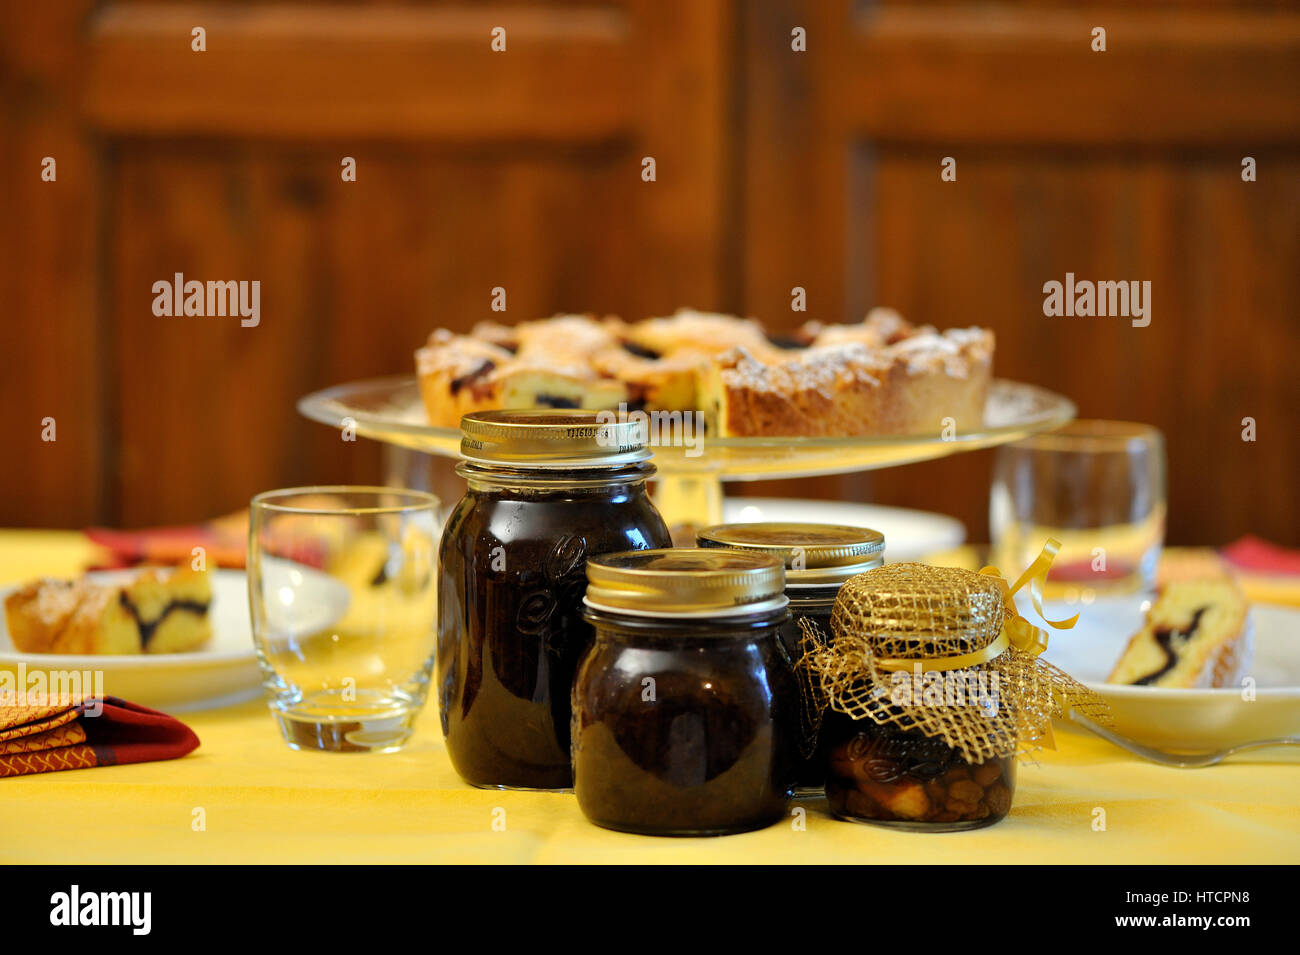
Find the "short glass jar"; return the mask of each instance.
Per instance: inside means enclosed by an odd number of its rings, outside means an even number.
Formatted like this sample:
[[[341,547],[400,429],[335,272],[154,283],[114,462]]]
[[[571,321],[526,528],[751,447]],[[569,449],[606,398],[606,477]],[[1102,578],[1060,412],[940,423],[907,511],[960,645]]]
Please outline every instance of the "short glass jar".
[[[892,724],[880,725],[868,719],[855,720],[842,713],[827,712],[820,735],[827,760],[826,793],[830,811],[838,818],[918,831],[951,831],[978,828],[998,822],[1009,813],[1015,788],[1015,758],[1010,756],[971,763],[944,741],[915,730],[903,730]]]
[[[488,411],[463,418],[462,462],[457,471],[467,480],[468,490],[449,516],[440,547],[438,677],[442,727],[452,765],[466,782],[479,787],[558,790],[571,789],[570,704],[574,672],[591,639],[591,626],[582,618],[586,559],[603,553],[669,546],[668,528],[646,494],[645,481],[653,472],[642,428],[635,422],[609,422],[595,411]]]
[[[653,835],[722,835],[766,827],[782,817],[793,789],[796,752],[790,729],[798,692],[777,632],[788,619],[781,563],[767,555],[679,548],[610,555],[588,560],[587,618],[595,628],[595,641],[579,668],[573,691],[573,759],[576,797],[586,817],[601,827]]]
[[[787,522],[755,522],[711,526],[698,532],[697,541],[700,547],[733,549],[770,554],[784,562],[787,595],[792,618],[781,630],[780,637],[791,660],[796,663],[803,654],[801,620],[808,619],[827,640],[831,637],[830,620],[836,597],[844,582],[856,575],[882,565],[885,537],[876,530],[854,526]],[[801,758],[797,776],[797,791],[804,796],[820,793],[825,781],[825,758],[815,751],[808,758]],[[810,728],[800,731],[810,735]]]
[[[833,642],[810,650],[805,662],[821,693],[821,746],[827,762],[826,793],[830,810],[837,818],[917,831],[948,831],[978,828],[1000,821],[1010,811],[1015,785],[1015,754],[1050,729],[1052,693],[1070,679],[1057,671],[1040,671],[1035,655],[1014,645],[1003,625],[1008,613],[1005,581],[995,574],[899,562],[856,576],[842,587],[832,615]]]

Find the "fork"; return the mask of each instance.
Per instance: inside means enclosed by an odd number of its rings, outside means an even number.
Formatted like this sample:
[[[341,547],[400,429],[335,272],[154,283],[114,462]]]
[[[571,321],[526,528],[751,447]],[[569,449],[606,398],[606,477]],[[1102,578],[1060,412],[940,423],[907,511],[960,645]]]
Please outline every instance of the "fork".
[[[1176,754],[1143,745],[1113,732],[1090,721],[1076,713],[1071,713],[1071,719],[1107,741],[1138,756],[1156,763],[1178,768],[1199,768],[1214,765],[1234,754],[1255,749],[1275,746],[1300,745],[1300,738],[1281,738],[1252,741],[1209,753]]]

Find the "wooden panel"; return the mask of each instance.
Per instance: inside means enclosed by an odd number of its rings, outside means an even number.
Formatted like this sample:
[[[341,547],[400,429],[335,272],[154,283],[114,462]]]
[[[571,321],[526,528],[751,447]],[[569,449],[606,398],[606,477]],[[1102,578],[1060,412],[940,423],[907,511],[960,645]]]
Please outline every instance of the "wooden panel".
[[[915,319],[943,326],[983,324],[999,333],[998,374],[1055,386],[1076,400],[1082,416],[1148,420],[1170,435],[1170,540],[1183,543],[1224,542],[1253,531],[1291,544],[1300,541],[1300,510],[1291,489],[1300,451],[1290,427],[1300,395],[1292,367],[1300,348],[1300,179],[1300,116],[1293,99],[1300,82],[1300,18],[1265,6],[1225,3],[1198,6],[1099,4],[1082,10],[1050,4],[757,4],[745,40],[745,63],[755,79],[746,103],[744,310],[797,323],[807,317],[853,321],[874,304],[894,305]],[[974,539],[986,538],[990,452],[886,471],[800,483],[799,491],[947,511],[965,520]],[[1081,277],[1153,281],[1153,322],[1144,330],[1115,319],[1048,319],[1042,315],[1042,284],[1071,270]],[[1241,418],[1250,416],[1278,427],[1254,444],[1240,441]],[[1086,43],[1092,25],[1107,26],[1109,52],[1093,54]],[[790,288],[807,288],[810,315],[789,313]],[[790,28],[807,27],[809,53],[790,52]],[[1240,180],[1243,155],[1259,160],[1259,182]],[[940,181],[941,157],[957,158],[957,182]],[[745,491],[789,495],[791,483],[764,484]]]
[[[734,303],[735,283],[726,275],[740,246],[734,230],[735,134],[730,122],[734,57],[731,42],[736,5],[723,0],[665,3],[660,0],[635,0],[631,8],[635,40],[636,115],[639,119],[633,165],[637,217],[630,223],[611,222],[611,231],[635,230],[638,248],[634,295],[627,296],[629,309],[633,298],[650,306],[622,313],[637,316],[668,314],[686,304],[705,309],[721,309]],[[656,160],[656,181],[640,182],[641,160],[648,155]],[[734,296],[724,301],[724,288]]]
[[[1292,368],[1300,339],[1300,287],[1300,156],[1258,156],[1270,174],[1258,183],[1242,183],[1236,155],[1089,155],[963,151],[957,183],[940,183],[929,151],[889,150],[876,159],[878,216],[864,226],[876,233],[878,298],[938,324],[984,323],[998,333],[997,371],[1004,376],[1053,387],[1075,398],[1083,417],[1142,420],[1160,427],[1167,435],[1171,480],[1169,538],[1181,541],[1225,540],[1248,531],[1294,540],[1300,516],[1290,477],[1300,466],[1300,446],[1288,425],[1300,403],[1300,380]],[[983,532],[989,464],[959,460],[871,476],[869,493],[886,500],[937,501],[969,518],[976,534]],[[1042,284],[1071,270],[1080,278],[1151,280],[1151,325],[1138,329],[1122,318],[1044,317]],[[1254,444],[1241,441],[1241,418],[1260,420],[1261,438]]]
[[[242,506],[257,489],[290,483],[378,479],[378,449],[364,441],[352,444],[298,416],[293,403],[304,392],[343,380],[410,369],[413,350],[435,325],[463,328],[486,316],[513,322],[569,309],[652,315],[688,303],[721,309],[738,243],[726,222],[733,215],[733,3],[624,1],[605,4],[383,5],[114,3],[45,14],[45,28],[5,31],[37,42],[0,47],[8,133],[37,117],[62,135],[61,206],[24,186],[4,237],[13,268],[0,267],[21,320],[5,328],[7,352],[32,356],[11,390],[23,397],[7,404],[26,418],[38,411],[59,417],[60,445],[32,458],[44,463],[0,480],[9,523],[79,524],[93,520],[130,525],[198,519]],[[262,282],[262,324],[247,330],[231,319],[154,317],[152,284],[179,271],[192,279]],[[489,296],[498,285],[508,291],[505,315],[488,312]],[[37,323],[53,302],[64,320],[53,332]],[[358,180],[341,183],[339,161],[356,156]],[[207,29],[207,52],[190,51],[190,29]],[[489,48],[495,25],[507,30],[506,53]],[[641,181],[642,156],[657,160],[656,181]],[[23,60],[43,58],[39,83],[24,73]],[[103,220],[92,199],[103,182]]]
[[[470,158],[425,150],[361,152],[356,183],[340,182],[336,155],[263,146],[213,151],[207,147],[124,143],[114,189],[120,194],[113,324],[122,424],[117,491],[124,523],[187,520],[239,507],[257,490],[287,483],[377,479],[377,451],[369,441],[342,442],[337,433],[298,417],[293,404],[303,393],[338,382],[411,369],[413,351],[437,324],[463,328],[487,316],[493,286],[508,289],[506,320],[551,313],[567,306],[614,309],[632,286],[632,250],[600,241],[617,218],[627,219],[623,153],[543,155],[481,154]],[[240,328],[237,319],[153,316],[151,284],[176,272],[198,279],[260,279],[263,317],[256,328]],[[554,243],[555,224],[586,215],[593,228],[576,240]]]
[[[859,32],[845,48],[836,74],[845,122],[874,139],[980,143],[1217,143],[1237,139],[1258,144],[1300,142],[1300,111],[1295,108],[1295,91],[1300,88],[1300,15],[1294,12],[1221,10],[1136,10],[1132,8],[1023,10],[999,4],[952,5],[941,8],[869,7],[854,18]],[[1091,30],[1099,26],[1106,30],[1106,52],[1091,50]]]
[[[103,468],[109,420],[103,400],[105,364],[94,316],[97,286],[98,173],[95,153],[83,135],[75,111],[75,93],[82,68],[77,30],[88,3],[49,4],[36,11],[21,3],[0,3],[0,183],[0,298],[5,312],[0,321],[0,401],[4,409],[4,467],[0,469],[0,525],[21,525],[40,520],[79,524],[94,521],[104,513]],[[45,156],[55,159],[56,180],[42,181],[42,163]],[[56,441],[42,441],[42,420],[54,418]]]
[[[440,139],[474,142],[490,139],[590,140],[615,136],[630,128],[630,69],[626,17],[616,9],[533,9],[505,6],[428,9],[275,5],[270,7],[123,5],[108,5],[92,24],[86,108],[94,124],[113,133],[204,134],[292,138],[332,136]],[[207,31],[207,52],[191,51],[191,30],[200,25]],[[491,30],[506,28],[506,52],[491,50]]]

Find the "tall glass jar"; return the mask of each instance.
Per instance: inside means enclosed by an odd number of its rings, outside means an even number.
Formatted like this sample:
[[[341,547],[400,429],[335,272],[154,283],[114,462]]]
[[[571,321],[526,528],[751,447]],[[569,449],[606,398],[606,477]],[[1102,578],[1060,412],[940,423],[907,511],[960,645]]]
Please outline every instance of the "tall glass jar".
[[[458,469],[469,487],[450,515],[440,547],[438,677],[442,726],[450,759],[463,780],[478,787],[561,790],[573,787],[570,751],[570,702],[574,672],[592,637],[591,626],[582,618],[586,559],[603,553],[670,546],[669,530],[646,494],[645,480],[654,473],[643,430],[636,421],[618,422],[596,412],[533,410],[483,412],[462,419],[462,463]]]
[[[837,594],[845,580],[882,565],[885,540],[881,533],[873,529],[844,525],[784,522],[756,522],[711,526],[698,532],[697,541],[700,547],[726,548],[770,554],[785,564],[785,591],[792,617],[780,630],[781,639],[791,660],[797,663],[803,653],[800,620],[808,619],[828,640],[831,635],[830,619]],[[820,793],[825,785],[826,763],[822,753],[813,751],[816,740],[804,740],[804,747],[811,755],[801,759],[797,775],[798,793],[808,795]],[[801,736],[813,735],[812,727],[806,726],[800,729]]]
[[[597,636],[576,677],[573,702],[575,791],[584,814],[600,827],[656,835],[720,835],[768,826],[782,817],[793,788],[795,751],[789,710],[798,705],[797,687],[776,633],[788,617],[780,564],[770,556],[683,548],[604,556],[589,561],[586,603]]]

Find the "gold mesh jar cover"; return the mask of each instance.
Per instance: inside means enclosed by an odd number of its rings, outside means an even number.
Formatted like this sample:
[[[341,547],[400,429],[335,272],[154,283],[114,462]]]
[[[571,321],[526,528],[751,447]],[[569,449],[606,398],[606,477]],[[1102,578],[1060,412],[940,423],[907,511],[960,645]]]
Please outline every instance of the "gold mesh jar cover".
[[[1105,704],[1083,685],[1038,656],[1047,637],[1017,614],[1012,598],[1029,573],[1012,588],[991,567],[980,573],[901,562],[855,576],[841,588],[831,618],[833,641],[802,620],[805,653],[800,666],[815,723],[828,707],[851,717],[922,732],[945,741],[973,763],[1036,749],[1050,736],[1050,719],[1074,708],[1093,719],[1107,719]],[[1051,626],[1073,626],[1073,620]]]
[[[999,635],[1003,620],[1003,597],[994,579],[989,576],[913,563],[891,564],[848,580],[840,592],[832,614],[831,627],[837,635],[843,630],[860,631],[877,657],[916,660],[969,653],[989,645]]]

